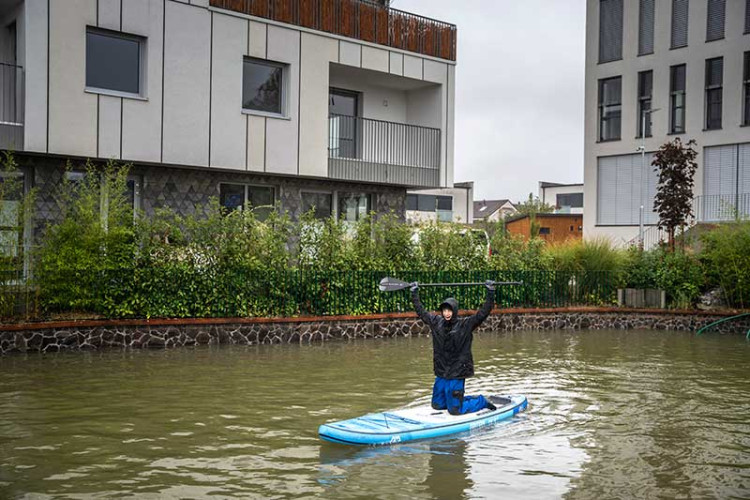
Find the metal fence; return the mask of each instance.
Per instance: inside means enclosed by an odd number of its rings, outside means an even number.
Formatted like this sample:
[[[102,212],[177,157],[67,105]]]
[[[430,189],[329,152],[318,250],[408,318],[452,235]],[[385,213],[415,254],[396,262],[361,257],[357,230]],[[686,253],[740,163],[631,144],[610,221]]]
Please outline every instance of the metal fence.
[[[46,273],[43,282],[14,278],[0,283],[0,314],[4,317],[30,317],[81,314],[93,314],[106,317],[270,317],[357,315],[413,311],[409,290],[385,293],[379,291],[378,282],[389,273],[372,271],[271,271],[206,269],[198,270],[178,266],[111,270],[107,271],[69,270]],[[615,305],[617,298],[617,277],[615,273],[605,272],[519,271],[466,271],[462,272],[405,272],[395,274],[401,279],[426,283],[484,282],[489,279],[503,281],[523,281],[523,286],[499,287],[495,296],[497,307],[508,308],[592,306]],[[446,296],[454,296],[463,309],[478,309],[484,301],[485,289],[481,286],[468,287],[423,287],[420,292],[424,305],[434,310]]]
[[[737,193],[733,194],[704,195],[695,197],[693,204],[693,212],[697,222],[727,222],[746,219],[750,216],[750,193]]]
[[[308,28],[413,52],[455,61],[457,32],[456,25],[386,7],[379,3],[367,0],[210,0],[211,6]]]
[[[17,150],[22,150],[24,145],[24,71],[22,67],[5,63],[0,63],[0,149]]]
[[[333,178],[414,186],[435,187],[439,185],[441,132],[439,129],[350,116],[331,114],[329,118],[329,176]]]

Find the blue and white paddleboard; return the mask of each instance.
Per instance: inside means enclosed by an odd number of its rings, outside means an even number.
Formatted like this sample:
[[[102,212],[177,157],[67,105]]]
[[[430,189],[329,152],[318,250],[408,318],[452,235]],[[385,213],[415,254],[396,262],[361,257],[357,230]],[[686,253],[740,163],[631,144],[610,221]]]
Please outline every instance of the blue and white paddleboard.
[[[495,410],[486,409],[463,415],[451,415],[445,410],[435,410],[429,405],[387,412],[370,414],[347,420],[324,424],[319,427],[319,436],[324,440],[336,443],[356,445],[383,445],[400,443],[408,441],[431,438],[469,431],[490,425],[513,416],[520,411],[525,410],[528,404],[526,397],[521,395],[510,395],[506,396],[489,396],[495,406]]]

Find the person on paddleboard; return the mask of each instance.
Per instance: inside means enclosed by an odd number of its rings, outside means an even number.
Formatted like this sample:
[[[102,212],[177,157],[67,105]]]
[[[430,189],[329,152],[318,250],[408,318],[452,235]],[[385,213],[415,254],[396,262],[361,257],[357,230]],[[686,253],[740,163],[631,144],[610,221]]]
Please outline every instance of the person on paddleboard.
[[[432,407],[437,410],[448,410],[450,414],[457,415],[475,412],[485,408],[496,409],[494,405],[483,396],[466,396],[464,392],[465,386],[465,379],[474,375],[473,355],[471,351],[473,332],[489,315],[494,305],[495,283],[488,280],[485,284],[487,290],[486,299],[481,308],[474,315],[463,318],[458,317],[459,310],[457,301],[453,298],[444,299],[439,308],[440,314],[433,314],[426,311],[419,297],[419,285],[415,282],[410,284],[414,306],[418,317],[431,329],[433,342],[433,365],[436,378],[434,383],[432,397]]]

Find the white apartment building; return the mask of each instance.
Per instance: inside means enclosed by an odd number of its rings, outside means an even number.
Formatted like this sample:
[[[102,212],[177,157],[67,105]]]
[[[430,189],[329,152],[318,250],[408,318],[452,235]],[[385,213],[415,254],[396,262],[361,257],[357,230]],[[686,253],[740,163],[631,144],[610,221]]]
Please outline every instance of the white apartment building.
[[[406,220],[411,223],[434,222],[438,221],[470,224],[474,223],[473,212],[473,202],[474,184],[472,180],[467,182],[455,182],[451,188],[408,190],[406,204]]]
[[[267,206],[277,203],[295,217],[314,207],[319,216],[335,215],[354,221],[367,211],[405,213],[406,188],[452,187],[453,166],[456,29],[453,25],[392,9],[382,0],[0,0],[0,149],[15,149],[28,185],[38,187],[37,216],[44,220],[55,218],[54,189],[64,174],[66,160],[79,166],[85,159],[129,161],[134,165],[129,187],[134,205],[147,213],[166,205],[184,213],[216,196],[227,209]]]
[[[652,209],[658,179],[651,165],[652,155],[661,145],[678,137],[684,142],[696,140],[699,166],[695,179],[694,211],[698,221],[722,221],[731,213],[750,213],[750,0],[587,0],[585,119],[584,232],[587,238],[606,236],[621,245],[638,237],[640,220],[650,232],[659,219]]]
[[[541,202],[554,207],[554,213],[567,214],[583,214],[584,208],[584,184],[580,183],[570,184],[565,184],[542,181],[540,181],[538,198]]]

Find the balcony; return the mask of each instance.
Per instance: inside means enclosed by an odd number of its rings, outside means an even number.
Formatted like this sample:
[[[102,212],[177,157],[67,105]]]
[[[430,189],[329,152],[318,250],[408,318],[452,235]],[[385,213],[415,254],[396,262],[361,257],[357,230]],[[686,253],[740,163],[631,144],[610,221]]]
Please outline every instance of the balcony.
[[[22,150],[24,145],[24,101],[23,97],[24,81],[24,72],[22,67],[5,63],[0,63],[0,149],[7,150]]]
[[[348,116],[330,114],[329,119],[329,158],[328,163],[329,177],[336,179],[420,187],[439,187],[441,155],[440,156],[441,134],[440,129]]]
[[[455,25],[390,8],[369,0],[210,0],[210,6],[262,18],[290,24],[425,55],[455,61],[457,32]]]
[[[747,220],[750,215],[750,193],[738,193],[734,194],[705,195],[695,197],[693,201],[693,212],[696,222],[705,223],[727,222],[739,220]]]

